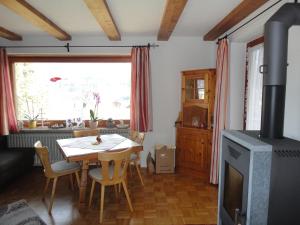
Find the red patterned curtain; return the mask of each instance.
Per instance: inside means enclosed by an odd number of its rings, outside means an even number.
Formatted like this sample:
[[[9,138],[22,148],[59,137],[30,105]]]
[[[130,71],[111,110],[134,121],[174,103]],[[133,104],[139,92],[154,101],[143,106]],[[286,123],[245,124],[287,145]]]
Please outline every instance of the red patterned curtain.
[[[218,184],[219,168],[219,161],[221,141],[221,131],[226,128],[227,124],[227,108],[228,92],[229,70],[228,62],[229,58],[228,51],[228,39],[222,39],[219,43],[217,51],[216,76],[216,92],[215,96],[214,117],[214,124],[213,137],[212,150],[211,165],[210,178],[210,182],[214,184]]]
[[[131,95],[130,122],[130,126],[132,130],[142,132],[152,131],[152,106],[151,93],[150,70],[150,66],[149,47],[133,47],[131,52],[132,62],[131,88]]]
[[[0,51],[0,135],[8,135],[10,131],[15,132],[19,131],[18,130],[14,104],[12,90],[11,82],[9,72],[9,67],[8,58],[6,52],[6,50],[1,48]]]

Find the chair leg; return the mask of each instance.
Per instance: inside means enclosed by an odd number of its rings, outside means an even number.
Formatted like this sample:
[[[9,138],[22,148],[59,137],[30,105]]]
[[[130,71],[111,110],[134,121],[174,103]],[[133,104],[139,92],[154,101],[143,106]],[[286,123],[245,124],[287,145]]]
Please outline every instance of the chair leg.
[[[127,187],[128,183],[128,173],[125,173],[124,177],[124,181]]]
[[[49,208],[48,211],[50,215],[51,213],[52,207],[55,193],[57,181],[57,179],[59,178],[55,177],[53,183],[52,191],[51,196]]]
[[[144,186],[144,184],[142,176],[140,170],[139,164],[136,162],[135,161],[135,166],[138,173],[138,175],[140,179],[142,185]]]
[[[88,206],[90,209],[91,205],[93,196],[95,185],[95,180],[92,180],[91,192],[90,193],[89,204]]]
[[[121,190],[121,183],[118,184],[118,190],[120,196]]]
[[[116,199],[119,199],[119,193],[118,189],[117,184],[114,185],[115,195]]]
[[[103,219],[103,210],[104,204],[105,190],[105,185],[102,184],[101,187],[101,194],[100,209],[100,223],[102,223]]]
[[[50,178],[47,178],[45,186],[43,192],[42,200],[45,200],[45,196],[48,189],[49,184],[50,180]]]
[[[72,191],[74,191],[74,186],[72,174],[69,175],[70,182],[70,186]]]
[[[133,212],[133,208],[131,202],[130,197],[128,192],[127,187],[124,181],[122,181],[123,188],[126,196],[129,207],[131,212]]]
[[[79,173],[77,172],[75,172],[76,179],[78,187],[79,189],[80,187],[80,182]]]
[[[131,162],[129,162],[129,165],[128,165],[131,178],[133,176],[132,172],[132,168],[131,165],[132,167]]]

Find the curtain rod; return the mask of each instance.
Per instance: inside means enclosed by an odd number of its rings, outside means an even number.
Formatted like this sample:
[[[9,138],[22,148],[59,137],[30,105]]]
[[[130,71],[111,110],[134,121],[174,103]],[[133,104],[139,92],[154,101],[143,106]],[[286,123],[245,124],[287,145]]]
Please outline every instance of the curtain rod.
[[[149,42],[147,45],[71,45],[68,43],[65,45],[40,45],[32,46],[28,45],[22,46],[0,46],[0,48],[62,48],[66,48],[68,52],[70,52],[70,48],[115,48],[115,47],[119,48],[140,47],[146,47],[150,48],[151,47],[155,48],[160,46],[154,43],[150,44]]]
[[[220,40],[225,39],[226,39],[231,35],[249,23],[267,11],[282,1],[283,0],[278,0],[278,1],[274,3],[270,6],[255,16],[244,23],[228,34],[227,34],[220,38],[218,38],[218,41],[217,44]],[[297,0],[295,0],[295,3],[297,3]]]

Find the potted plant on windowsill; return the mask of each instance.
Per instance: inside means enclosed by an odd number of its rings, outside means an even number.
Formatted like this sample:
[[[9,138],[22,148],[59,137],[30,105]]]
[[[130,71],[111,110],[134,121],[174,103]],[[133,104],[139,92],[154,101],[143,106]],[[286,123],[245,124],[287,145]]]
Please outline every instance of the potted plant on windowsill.
[[[94,110],[90,109],[90,116],[89,127],[93,129],[97,128],[98,126],[98,108],[100,101],[100,97],[99,93],[93,93],[93,97],[95,101],[95,103]]]
[[[26,99],[27,109],[27,111],[29,112],[25,113],[24,118],[28,120],[28,128],[36,128],[37,126],[37,119],[39,116],[39,114],[35,114],[33,104],[33,100],[31,106],[32,106],[30,111],[28,100],[29,99]]]

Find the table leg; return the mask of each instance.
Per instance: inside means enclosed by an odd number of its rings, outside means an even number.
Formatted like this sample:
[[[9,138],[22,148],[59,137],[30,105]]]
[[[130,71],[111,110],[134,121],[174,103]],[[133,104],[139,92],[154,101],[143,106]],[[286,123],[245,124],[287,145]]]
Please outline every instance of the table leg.
[[[83,160],[82,163],[82,170],[80,183],[79,198],[79,206],[85,206],[86,193],[87,183],[87,177],[89,162],[88,160]]]

